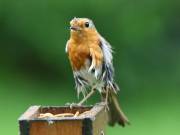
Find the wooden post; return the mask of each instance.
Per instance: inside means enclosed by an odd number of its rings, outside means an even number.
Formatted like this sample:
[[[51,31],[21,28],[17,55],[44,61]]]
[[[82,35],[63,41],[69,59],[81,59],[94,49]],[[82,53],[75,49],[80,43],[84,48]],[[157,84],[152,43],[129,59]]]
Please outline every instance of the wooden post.
[[[104,104],[100,103],[94,106],[90,106],[84,107],[85,106],[79,107],[73,107],[71,110],[70,107],[52,107],[34,106],[30,107],[19,119],[20,135],[104,135],[105,133],[105,129],[107,122],[107,115]],[[51,113],[55,115],[57,114],[68,113],[76,113],[78,110],[81,115],[83,112],[87,112],[82,115],[83,116],[74,117],[46,118],[38,118],[41,113]]]

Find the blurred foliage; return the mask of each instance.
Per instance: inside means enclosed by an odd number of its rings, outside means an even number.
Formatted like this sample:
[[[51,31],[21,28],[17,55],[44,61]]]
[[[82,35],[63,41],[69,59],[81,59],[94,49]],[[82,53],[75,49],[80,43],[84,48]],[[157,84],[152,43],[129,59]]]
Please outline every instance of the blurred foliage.
[[[124,129],[117,127],[107,129],[107,134],[141,135],[167,135],[171,134],[175,135],[179,135],[180,116],[179,118],[180,110],[179,104],[180,88],[180,0],[143,0],[111,0],[107,1],[99,0],[88,0],[90,1],[78,0],[73,1],[67,0],[0,0],[0,107],[1,105],[0,113],[1,123],[0,130],[0,134],[12,135],[18,133],[18,128],[17,119],[20,115],[28,107],[35,104],[48,105],[63,105],[67,102],[77,102],[76,95],[74,88],[74,82],[70,65],[65,52],[65,44],[69,37],[69,22],[74,16],[79,17],[87,17],[93,20],[98,30],[112,45],[114,49],[114,64],[116,72],[116,79],[121,88],[120,97],[121,103],[126,113],[131,121],[132,125]],[[99,96],[98,94],[88,102],[90,104],[99,101]]]

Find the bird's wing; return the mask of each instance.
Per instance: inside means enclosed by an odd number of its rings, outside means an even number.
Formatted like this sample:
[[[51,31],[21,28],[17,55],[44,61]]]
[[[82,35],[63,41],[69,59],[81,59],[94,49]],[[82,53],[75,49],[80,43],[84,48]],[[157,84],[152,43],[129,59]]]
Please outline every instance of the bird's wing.
[[[95,70],[95,77],[98,78],[100,74],[101,70],[101,68],[103,60],[103,54],[102,50],[99,45],[98,46],[96,42],[95,44],[93,44],[89,45],[89,49],[91,61],[91,64],[89,68],[88,72],[92,72],[90,71]]]
[[[104,56],[104,62],[108,64],[112,64],[112,58],[113,60],[112,53],[113,52],[110,43],[109,45],[109,41],[108,43],[101,35],[100,38],[100,45],[102,49]]]
[[[104,38],[100,36],[100,46],[102,50],[103,54],[103,59],[102,74],[102,80],[104,81],[105,85],[105,87],[109,89],[114,90],[115,93],[118,89],[119,91],[119,88],[114,81],[114,71],[113,64],[112,59],[113,61],[112,51],[113,53],[111,46]]]

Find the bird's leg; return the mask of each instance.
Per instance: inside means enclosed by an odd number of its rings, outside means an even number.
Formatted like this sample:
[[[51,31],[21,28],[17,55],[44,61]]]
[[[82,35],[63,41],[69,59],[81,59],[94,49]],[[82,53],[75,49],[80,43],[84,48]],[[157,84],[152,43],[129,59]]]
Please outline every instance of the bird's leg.
[[[108,102],[109,90],[108,88],[106,91],[105,104],[105,109],[109,110]]]
[[[67,103],[66,105],[70,106],[71,110],[73,107],[78,107],[82,105],[83,105],[83,103],[95,93],[95,88],[93,87],[89,93],[78,103],[77,104],[75,103]]]
[[[96,87],[92,87],[91,91],[76,105],[80,106],[89,98],[94,94],[96,89],[94,88]]]
[[[96,85],[94,85],[91,89],[91,91],[78,103],[66,103],[67,106],[70,106],[71,110],[73,107],[78,107],[82,105],[83,105],[84,102],[94,94],[96,89]]]

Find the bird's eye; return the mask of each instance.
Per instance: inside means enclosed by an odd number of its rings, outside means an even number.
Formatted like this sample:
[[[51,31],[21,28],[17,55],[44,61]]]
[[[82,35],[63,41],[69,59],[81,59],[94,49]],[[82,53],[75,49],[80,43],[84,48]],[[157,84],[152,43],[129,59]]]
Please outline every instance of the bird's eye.
[[[85,25],[85,27],[89,27],[89,22],[86,22]]]

